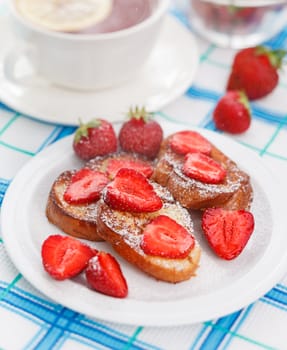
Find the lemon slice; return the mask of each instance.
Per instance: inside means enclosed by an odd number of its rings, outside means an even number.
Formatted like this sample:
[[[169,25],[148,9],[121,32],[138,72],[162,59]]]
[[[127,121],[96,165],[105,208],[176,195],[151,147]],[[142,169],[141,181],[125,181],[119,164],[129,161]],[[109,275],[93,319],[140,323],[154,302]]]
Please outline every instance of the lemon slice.
[[[78,31],[94,25],[107,17],[111,11],[113,4],[113,0],[16,0],[16,4],[17,8],[23,17],[35,24],[43,26],[50,30],[67,32],[70,31]]]

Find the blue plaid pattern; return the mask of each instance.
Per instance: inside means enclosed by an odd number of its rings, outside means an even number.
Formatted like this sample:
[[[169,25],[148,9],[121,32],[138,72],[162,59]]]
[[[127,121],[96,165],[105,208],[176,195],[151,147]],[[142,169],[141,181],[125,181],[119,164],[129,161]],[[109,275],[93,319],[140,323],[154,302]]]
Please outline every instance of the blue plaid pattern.
[[[128,326],[95,320],[57,304],[48,299],[31,286],[15,268],[7,255],[0,233],[0,350],[29,349],[60,349],[167,350],[208,350],[223,349],[232,350],[251,349],[258,350],[263,349],[282,350],[287,349],[287,275],[267,293],[254,303],[227,316],[188,326],[161,328]],[[199,39],[200,63],[194,82],[183,96],[156,113],[159,119],[175,121],[184,125],[197,126],[215,131],[212,119],[212,112],[216,103],[224,92],[224,86],[234,52],[230,50],[224,50]],[[23,165],[48,145],[74,132],[75,128],[50,124],[24,116],[0,102],[0,205],[13,178]],[[277,171],[286,175],[287,147],[287,74],[285,69],[280,74],[280,84],[270,98],[251,103],[253,119],[251,131],[239,136],[234,136],[235,140],[264,158],[271,167],[276,167]],[[287,26],[266,44],[274,48],[287,48]],[[172,13],[184,25],[189,26],[186,17],[179,7],[171,8]],[[0,18],[6,15],[5,7],[0,3]],[[22,130],[29,130],[28,134],[22,135],[19,142],[18,137]],[[217,78],[205,79],[206,75]]]

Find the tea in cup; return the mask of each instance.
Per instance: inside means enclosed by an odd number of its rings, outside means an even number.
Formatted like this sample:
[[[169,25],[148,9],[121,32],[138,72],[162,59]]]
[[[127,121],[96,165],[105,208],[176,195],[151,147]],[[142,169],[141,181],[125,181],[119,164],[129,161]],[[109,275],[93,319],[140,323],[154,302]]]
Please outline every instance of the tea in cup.
[[[19,42],[4,58],[4,71],[6,78],[15,83],[21,83],[21,77],[16,75],[16,66],[23,57],[33,66],[34,74],[43,78],[48,82],[62,87],[80,90],[92,90],[112,87],[134,78],[140,71],[146,62],[155,44],[160,31],[164,16],[168,8],[169,0],[10,0],[10,15],[12,28]]]
[[[128,28],[138,24],[150,16],[156,4],[156,1],[146,0],[14,0],[16,8],[21,15],[27,20],[37,25],[47,29],[74,34],[93,34],[113,32]]]

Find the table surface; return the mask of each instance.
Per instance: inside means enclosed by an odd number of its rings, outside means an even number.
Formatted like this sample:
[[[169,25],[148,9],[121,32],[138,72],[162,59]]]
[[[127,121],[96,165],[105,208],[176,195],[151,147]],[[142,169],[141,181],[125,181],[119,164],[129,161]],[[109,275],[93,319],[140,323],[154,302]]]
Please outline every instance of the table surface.
[[[53,302],[37,291],[14,267],[6,251],[0,232],[0,350],[29,349],[147,349],[153,350],[222,349],[234,350],[287,349],[287,274],[270,290],[252,304],[226,316],[196,324],[172,327],[153,327],[129,326],[92,319]],[[184,94],[157,112],[160,118],[216,131],[212,119],[212,112],[217,101],[223,95],[228,74],[235,51],[219,48],[197,37],[200,56],[199,66],[194,81]],[[0,206],[11,182],[22,166],[50,144],[74,132],[75,127],[52,124],[23,115],[7,106],[0,101]],[[287,68],[280,70],[280,83],[274,92],[266,98],[251,103],[253,119],[250,129],[241,136],[228,136],[261,157],[274,171],[286,177],[287,173]],[[287,24],[284,30],[267,43],[270,47],[287,49]],[[171,7],[171,13],[188,27],[185,15],[179,2]],[[0,21],[6,14],[5,9],[0,0]]]

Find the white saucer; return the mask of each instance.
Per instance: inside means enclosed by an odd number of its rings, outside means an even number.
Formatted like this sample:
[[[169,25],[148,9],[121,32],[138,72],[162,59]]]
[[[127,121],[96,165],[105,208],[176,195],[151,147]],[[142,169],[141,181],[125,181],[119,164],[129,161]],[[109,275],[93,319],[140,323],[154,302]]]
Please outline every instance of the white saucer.
[[[32,79],[25,84],[16,85],[6,80],[3,74],[3,66],[0,62],[0,98],[5,104],[25,115],[53,123],[58,123],[66,125],[73,125],[78,124],[80,118],[83,121],[99,116],[103,116],[111,121],[120,120],[130,107],[135,105],[144,106],[151,111],[157,111],[185,92],[192,82],[198,65],[198,50],[194,36],[174,17],[167,15],[158,43],[145,67],[136,80],[127,83],[119,87],[88,93],[79,92],[61,88],[46,84],[36,87],[32,85]],[[1,44],[0,61],[3,61],[4,54],[14,41],[11,37],[11,33],[4,17],[0,25],[0,34]]]

